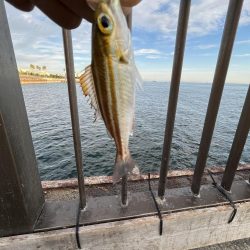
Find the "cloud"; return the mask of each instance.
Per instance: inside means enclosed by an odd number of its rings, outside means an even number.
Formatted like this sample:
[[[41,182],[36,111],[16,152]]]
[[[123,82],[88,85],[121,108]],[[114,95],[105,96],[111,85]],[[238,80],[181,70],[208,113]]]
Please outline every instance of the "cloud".
[[[22,12],[14,8],[7,3],[6,4],[6,8],[11,34],[17,62],[19,67],[27,67],[31,64],[46,65],[49,72],[62,72],[65,67],[63,43],[62,38],[62,29],[51,21],[49,18],[36,8],[32,12],[26,13]],[[72,36],[75,59],[75,68],[77,72],[84,68],[90,63],[91,45],[91,26],[88,22],[83,21],[80,27],[72,32]]]
[[[213,56],[213,57],[217,55],[216,53],[204,53],[200,54],[200,56],[209,57]]]
[[[218,47],[218,45],[214,44],[205,44],[203,45],[199,45],[195,47],[202,50],[205,50]]]
[[[159,55],[162,53],[158,50],[154,49],[138,49],[140,50],[135,50],[134,53],[136,56],[151,55]]]
[[[239,40],[234,43],[238,44],[246,44],[246,45],[250,44],[250,39],[248,40]]]
[[[154,59],[152,60],[158,59],[162,59],[170,57],[168,56],[173,56],[174,52],[166,53],[161,51],[157,49],[147,49],[143,48],[145,49],[139,49],[134,51],[134,54],[136,58],[139,57],[143,57],[147,59]]]
[[[178,9],[176,1],[160,0],[155,0],[153,1],[142,1],[138,6],[134,8],[133,21],[135,28],[141,29],[150,32],[157,31],[166,34],[176,33],[175,32],[177,21]],[[164,13],[163,8],[167,8],[166,13]]]
[[[140,64],[144,66],[144,78],[158,74],[157,78],[162,78],[166,77],[166,71],[165,67],[167,67],[168,77],[171,72],[173,51],[175,40],[180,0],[145,0],[133,9],[133,39],[136,49],[134,53]],[[14,8],[5,2],[8,18],[10,28],[18,66],[23,67],[27,67],[31,64],[46,65],[50,72],[62,72],[65,67],[62,34],[61,28],[53,23],[50,19],[37,9],[27,13],[19,11]],[[228,7],[228,0],[193,0],[191,4],[190,16],[187,40],[187,46],[193,48],[210,52],[210,49],[217,47],[214,40],[210,40],[211,35],[221,36],[224,25],[226,12]],[[84,20],[80,27],[72,31],[75,66],[76,73],[85,68],[91,61],[91,25]],[[240,20],[240,26],[245,26],[250,24],[250,0],[245,0],[244,3]],[[182,76],[191,80],[192,74],[207,81],[205,70],[203,75],[194,71],[185,71],[186,73]],[[249,50],[245,51],[238,51],[234,49],[237,60],[249,57]],[[246,36],[238,37],[236,44],[249,45],[250,39],[243,40]],[[209,53],[204,53],[208,60],[212,59],[212,56],[217,57],[217,53],[213,54]],[[190,51],[186,49],[184,58],[188,58]],[[192,61],[191,67],[195,65],[195,60]],[[245,77],[249,77],[249,73],[245,73]],[[150,60],[155,61],[149,65]],[[164,67],[161,72],[158,70]]]
[[[138,6],[134,8],[134,15],[133,20],[135,27],[151,32],[157,31],[162,33],[166,37],[171,38],[175,37],[178,16],[179,6],[179,0],[157,0],[153,1],[142,1]],[[192,1],[190,13],[189,25],[188,30],[188,36],[203,36],[223,29],[224,23],[229,1],[227,0],[213,0],[199,1],[195,0],[197,1]],[[240,21],[240,25],[245,25],[250,24],[250,0],[245,0],[243,7]]]
[[[243,2],[243,6],[240,20],[240,25],[248,25],[250,22],[250,0],[246,0]]]
[[[243,54],[237,54],[233,56],[240,57],[250,57],[250,53],[245,53]]]
[[[153,55],[149,55],[145,57],[148,59],[158,59],[163,58],[161,56]]]

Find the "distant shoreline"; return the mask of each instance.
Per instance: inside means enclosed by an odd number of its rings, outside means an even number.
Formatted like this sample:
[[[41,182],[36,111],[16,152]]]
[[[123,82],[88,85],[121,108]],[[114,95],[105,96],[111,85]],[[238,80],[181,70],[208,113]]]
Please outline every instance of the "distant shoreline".
[[[40,84],[55,83],[65,83],[65,81],[53,80],[49,81],[51,80],[39,80],[33,81],[35,80],[26,81],[22,81],[21,79],[21,84],[23,85],[36,84]]]
[[[20,81],[22,85],[35,84],[40,84],[57,83],[62,83],[62,84],[66,83],[66,79],[64,78],[59,78],[45,77],[39,76],[23,75],[19,75]],[[76,79],[75,79],[77,83],[80,80]]]

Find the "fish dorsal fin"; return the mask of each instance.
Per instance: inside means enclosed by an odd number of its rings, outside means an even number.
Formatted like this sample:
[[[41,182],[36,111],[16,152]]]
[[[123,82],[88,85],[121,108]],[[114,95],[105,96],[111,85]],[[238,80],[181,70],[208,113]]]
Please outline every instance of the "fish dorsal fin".
[[[82,89],[84,95],[89,97],[91,108],[93,107],[95,110],[95,121],[102,117],[101,116],[99,106],[97,100],[96,92],[95,89],[94,82],[93,78],[91,65],[90,65],[86,67],[83,73],[79,78]]]

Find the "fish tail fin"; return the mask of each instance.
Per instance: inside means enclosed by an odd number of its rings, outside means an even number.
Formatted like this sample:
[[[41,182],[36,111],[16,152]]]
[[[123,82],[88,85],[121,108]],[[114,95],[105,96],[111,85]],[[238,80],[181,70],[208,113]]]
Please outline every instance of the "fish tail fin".
[[[120,181],[122,177],[123,177],[128,174],[137,175],[139,175],[139,169],[135,161],[134,161],[129,152],[128,157],[127,155],[125,159],[122,159],[121,155],[118,154],[116,158],[114,170],[113,175],[113,182],[114,184]]]

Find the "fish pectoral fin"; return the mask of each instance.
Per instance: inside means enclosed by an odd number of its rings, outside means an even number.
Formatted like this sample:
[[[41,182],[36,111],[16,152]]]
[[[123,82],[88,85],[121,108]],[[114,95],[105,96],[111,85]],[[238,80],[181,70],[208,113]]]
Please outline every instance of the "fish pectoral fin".
[[[86,67],[83,73],[79,78],[81,87],[84,95],[89,97],[90,99],[90,106],[94,108],[95,112],[95,121],[102,117],[101,116],[99,106],[97,100],[96,92],[95,89],[94,82],[93,78],[91,65],[90,65]]]
[[[121,63],[128,64],[129,62],[129,50],[124,50],[126,51],[121,52],[119,56],[119,60]]]
[[[134,70],[133,70],[135,82],[137,88],[142,89],[143,87],[143,80],[135,64],[134,65]]]

